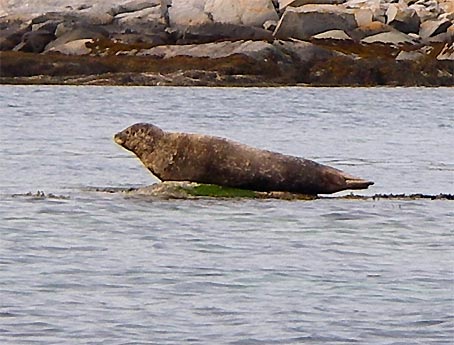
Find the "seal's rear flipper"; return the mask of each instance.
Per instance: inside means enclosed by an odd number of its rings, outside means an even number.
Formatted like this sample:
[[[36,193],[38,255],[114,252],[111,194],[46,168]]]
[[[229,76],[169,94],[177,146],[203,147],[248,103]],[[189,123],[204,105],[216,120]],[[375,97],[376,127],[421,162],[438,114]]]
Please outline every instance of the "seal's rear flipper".
[[[369,186],[374,184],[374,182],[363,179],[357,178],[348,178],[345,180],[346,184],[346,189],[367,189]]]

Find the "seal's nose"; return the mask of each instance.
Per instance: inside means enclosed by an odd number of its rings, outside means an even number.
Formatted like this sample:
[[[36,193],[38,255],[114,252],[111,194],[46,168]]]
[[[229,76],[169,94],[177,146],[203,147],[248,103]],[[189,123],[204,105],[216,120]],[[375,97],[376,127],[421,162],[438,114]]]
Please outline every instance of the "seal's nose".
[[[115,143],[117,143],[119,145],[123,145],[125,141],[124,140],[120,134],[122,133],[118,133],[114,135],[114,139]]]

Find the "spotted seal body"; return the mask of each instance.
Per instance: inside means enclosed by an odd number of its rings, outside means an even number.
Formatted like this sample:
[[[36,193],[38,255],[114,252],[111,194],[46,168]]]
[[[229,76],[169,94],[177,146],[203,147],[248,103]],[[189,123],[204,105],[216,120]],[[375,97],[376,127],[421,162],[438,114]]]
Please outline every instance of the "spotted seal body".
[[[351,176],[337,169],[314,162],[310,160],[255,148],[222,138],[211,136],[183,133],[166,132],[153,125],[144,123],[137,123],[114,135],[115,142],[136,155],[150,172],[162,181],[188,181],[261,191],[285,191],[304,194],[327,194],[349,189],[364,189],[373,184],[373,182]]]

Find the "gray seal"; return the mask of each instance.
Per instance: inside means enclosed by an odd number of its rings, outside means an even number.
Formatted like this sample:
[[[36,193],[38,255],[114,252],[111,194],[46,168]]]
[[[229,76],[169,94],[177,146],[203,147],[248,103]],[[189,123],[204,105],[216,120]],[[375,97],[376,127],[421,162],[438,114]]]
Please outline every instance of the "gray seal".
[[[162,181],[187,181],[260,191],[284,191],[312,195],[333,193],[349,189],[367,189],[373,182],[352,176],[340,170],[302,158],[255,148],[219,137],[186,133],[166,132],[154,125],[145,123],[137,123],[114,135],[116,143],[135,154],[149,171]]]

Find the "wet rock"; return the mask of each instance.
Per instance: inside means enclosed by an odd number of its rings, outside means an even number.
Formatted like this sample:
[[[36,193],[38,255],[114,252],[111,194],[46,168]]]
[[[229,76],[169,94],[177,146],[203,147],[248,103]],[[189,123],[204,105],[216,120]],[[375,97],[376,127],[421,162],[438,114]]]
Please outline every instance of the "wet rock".
[[[214,22],[251,26],[260,27],[268,20],[280,20],[271,0],[207,0],[205,5],[204,10]]]
[[[24,34],[22,38],[22,42],[13,49],[16,51],[29,52],[36,53],[40,53],[44,51],[44,49],[48,43],[55,39],[55,35],[50,32],[42,30],[36,31],[31,31]]]
[[[420,19],[415,10],[401,5],[391,3],[386,11],[387,23],[396,29],[404,33],[418,33],[420,25]]]
[[[369,36],[361,40],[361,43],[365,43],[369,44],[374,43],[380,43],[392,45],[396,46],[408,44],[406,45],[416,45],[417,41],[408,35],[397,31],[392,32],[385,32],[371,36]]]
[[[290,7],[287,8],[278,25],[274,33],[276,38],[285,39],[291,37],[305,40],[314,35],[331,30],[342,30],[347,32],[356,28],[357,24],[353,10],[346,9],[340,6],[332,5],[306,5],[298,8]]]

